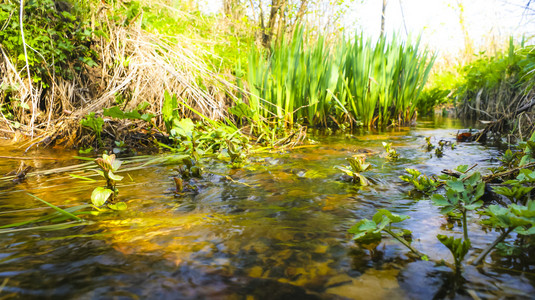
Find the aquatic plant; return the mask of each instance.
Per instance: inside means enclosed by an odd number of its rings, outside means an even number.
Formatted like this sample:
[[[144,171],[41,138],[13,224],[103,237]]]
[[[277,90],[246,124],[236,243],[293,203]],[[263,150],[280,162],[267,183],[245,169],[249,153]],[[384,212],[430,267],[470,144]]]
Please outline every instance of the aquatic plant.
[[[349,233],[354,234],[353,240],[364,242],[371,240],[380,240],[382,231],[386,232],[405,246],[421,258],[427,260],[427,256],[426,256],[410,245],[410,243],[403,237],[411,234],[409,230],[398,231],[392,227],[392,224],[399,223],[410,218],[408,216],[395,214],[385,209],[379,209],[373,216],[372,220],[364,219],[361,220],[352,226],[348,231]]]
[[[530,170],[526,169],[519,170],[518,176],[514,179],[506,181],[503,186],[497,186],[493,187],[493,191],[498,194],[502,195],[508,198],[512,203],[521,204],[525,204],[528,199],[530,193],[534,187],[533,185],[529,186],[529,184],[533,184],[535,181],[535,171]]]
[[[411,184],[419,191],[423,193],[428,194],[436,190],[440,182],[423,174],[419,171],[415,169],[407,168],[405,170],[409,175],[401,175],[399,178],[402,180]]]
[[[109,155],[103,154],[101,158],[94,159],[100,170],[94,170],[106,180],[106,187],[96,187],[91,194],[91,200],[93,205],[97,208],[107,204],[108,207],[115,210],[122,210],[126,209],[126,204],[122,202],[117,203],[116,198],[118,191],[116,187],[117,181],[121,181],[124,177],[114,174],[120,167],[122,163],[120,160],[116,159],[115,154]]]
[[[291,39],[284,37],[273,48],[270,56],[263,58],[261,53],[253,50],[249,60],[248,81],[251,94],[248,103],[252,111],[265,117],[274,116],[292,125],[296,120],[302,120],[313,126],[326,126],[333,120],[337,125],[348,121],[355,125],[361,124],[366,127],[385,126],[391,123],[407,123],[413,119],[418,97],[429,74],[435,56],[419,49],[419,42],[403,42],[395,36],[390,41],[383,36],[375,43],[361,35],[346,39],[342,38],[331,40],[329,45],[324,37],[320,36],[313,41],[306,31],[301,29],[295,31]]]
[[[138,120],[142,120],[150,123],[155,114],[143,112],[150,107],[150,103],[146,101],[142,101],[144,102],[139,103],[134,110],[128,111],[123,110],[117,106],[114,106],[110,108],[103,108],[103,115],[106,116],[115,118],[119,119]]]
[[[386,153],[386,158],[389,160],[393,161],[398,160],[400,156],[397,152],[396,150],[391,148],[392,143],[390,143],[382,142],[383,148],[385,149]]]
[[[346,175],[350,176],[353,183],[358,185],[365,186],[369,185],[369,180],[360,173],[367,171],[371,168],[370,164],[365,162],[366,157],[363,155],[354,155],[354,156],[346,158],[350,165],[348,166],[335,166],[340,170]]]
[[[463,235],[465,240],[468,240],[467,212],[481,207],[484,203],[479,199],[483,196],[485,188],[485,184],[482,180],[481,176],[479,172],[475,172],[468,174],[464,173],[458,178],[453,177],[445,182],[446,196],[439,194],[433,194],[431,199],[435,205],[442,207],[441,212],[443,214],[447,214],[451,212],[456,212],[462,214],[462,219]],[[467,170],[467,166],[456,167],[458,171]]]
[[[436,147],[431,143],[431,137],[425,137],[426,144],[425,147],[426,151],[429,152]]]
[[[490,217],[482,222],[485,224],[501,230],[501,234],[494,242],[484,249],[472,263],[474,265],[480,264],[491,250],[499,245],[499,243],[503,242],[508,235],[514,231],[521,236],[535,235],[535,200],[528,200],[525,205],[511,204],[507,207],[505,207],[498,205],[491,205],[484,211],[484,214]]]
[[[39,197],[29,193],[27,195],[45,204],[55,211],[38,218],[10,224],[0,226],[0,234],[34,230],[58,230],[81,225],[84,220],[79,215],[90,214],[92,213],[84,210],[89,207],[90,209],[91,205],[79,205],[63,209],[44,200]],[[19,228],[22,226],[32,224],[40,224],[45,222],[53,224],[43,225],[37,225],[30,227]],[[13,211],[11,213],[17,213],[17,211]],[[65,221],[70,220],[72,221],[65,222]]]
[[[437,237],[440,242],[449,249],[454,259],[455,269],[456,272],[460,272],[462,265],[462,261],[463,261],[471,246],[471,243],[469,239],[457,238],[452,237],[454,236],[448,236],[439,234]]]

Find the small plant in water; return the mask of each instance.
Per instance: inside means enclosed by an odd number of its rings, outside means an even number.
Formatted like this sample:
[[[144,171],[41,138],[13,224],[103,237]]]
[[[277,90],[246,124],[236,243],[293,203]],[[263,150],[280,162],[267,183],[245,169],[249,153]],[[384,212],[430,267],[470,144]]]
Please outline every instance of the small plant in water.
[[[430,178],[425,175],[421,174],[421,172],[415,169],[406,168],[407,175],[403,175],[398,178],[404,181],[410,183],[419,191],[423,193],[428,194],[436,190],[440,182],[432,178]]]
[[[431,143],[431,137],[427,137],[425,138],[426,142],[425,148],[427,152],[429,152],[436,147]]]
[[[394,161],[398,160],[400,156],[398,152],[397,154],[397,151],[391,148],[392,144],[393,143],[389,143],[383,142],[382,144],[386,152],[386,158],[392,161]]]
[[[109,155],[103,153],[102,158],[96,158],[95,163],[99,166],[100,170],[95,171],[106,180],[106,187],[98,187],[94,189],[91,196],[91,200],[94,206],[98,208],[106,204],[110,208],[116,210],[122,210],[126,209],[126,204],[123,202],[116,203],[116,199],[118,192],[116,185],[117,181],[121,181],[124,177],[114,174],[120,167],[122,163],[120,160],[116,159],[115,154]]]
[[[470,174],[463,174],[458,178],[453,178],[445,182],[446,197],[440,194],[434,194],[431,198],[434,204],[442,207],[441,214],[447,214],[451,212],[456,212],[462,215],[463,236],[465,240],[468,240],[467,216],[467,212],[481,207],[484,203],[479,199],[484,195],[485,184],[482,180],[479,172],[475,172]],[[468,166],[465,165],[457,167],[457,171],[463,172],[467,170]]]
[[[365,163],[365,155],[356,155],[345,159],[351,164],[348,166],[335,166],[347,175],[350,176],[353,183],[358,185],[365,186],[369,185],[369,180],[360,173],[367,171],[372,167],[369,163]]]
[[[456,170],[463,173],[459,178],[453,177],[445,182],[446,197],[440,194],[434,194],[431,199],[435,205],[442,207],[441,212],[443,214],[457,213],[461,215],[461,220],[463,232],[463,238],[456,238],[443,235],[437,235],[438,240],[447,247],[451,252],[455,262],[455,270],[460,272],[461,264],[471,246],[471,243],[468,235],[467,212],[481,208],[484,202],[479,199],[484,195],[485,184],[482,180],[480,173],[476,172],[469,174],[466,173],[468,169],[467,165],[457,166]]]
[[[379,209],[372,219],[373,220],[363,219],[361,220],[350,228],[347,232],[354,234],[353,240],[364,242],[372,240],[380,240],[382,231],[386,232],[397,240],[421,258],[427,261],[427,256],[423,254],[411,246],[409,242],[404,238],[412,233],[408,230],[397,230],[391,225],[393,224],[401,222],[409,218],[409,216],[395,214],[385,209]]]

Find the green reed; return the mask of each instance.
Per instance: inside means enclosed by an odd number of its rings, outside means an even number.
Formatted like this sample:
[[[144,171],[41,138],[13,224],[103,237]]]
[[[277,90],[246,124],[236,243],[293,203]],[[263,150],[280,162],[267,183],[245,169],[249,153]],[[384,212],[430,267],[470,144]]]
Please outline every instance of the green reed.
[[[374,42],[360,34],[352,38],[341,38],[328,40],[322,36],[313,38],[302,29],[298,29],[291,38],[282,37],[267,57],[256,51],[251,52],[247,79],[250,91],[249,104],[252,110],[262,117],[275,117],[288,123],[306,123],[313,126],[328,126],[330,122],[341,123],[348,121],[370,127],[380,125],[407,123],[414,118],[418,96],[427,80],[435,56],[419,49],[419,39],[414,43],[401,41],[397,36],[389,40],[383,37]]]

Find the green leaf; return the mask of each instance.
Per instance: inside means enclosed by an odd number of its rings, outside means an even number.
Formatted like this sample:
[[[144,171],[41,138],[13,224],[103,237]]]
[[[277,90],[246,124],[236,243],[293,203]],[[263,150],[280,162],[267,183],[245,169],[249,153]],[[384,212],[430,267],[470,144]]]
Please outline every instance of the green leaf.
[[[87,181],[94,182],[97,180],[90,178],[74,174],[69,174],[69,176],[70,176],[77,179],[81,179]]]
[[[83,221],[82,219],[69,212],[62,209],[40,198],[32,194],[27,193],[27,195],[28,195],[42,202],[51,207],[62,214],[79,221]]]
[[[91,197],[91,200],[93,204],[97,207],[99,207],[105,204],[105,203],[113,193],[113,191],[109,189],[102,187],[98,187],[93,190]]]
[[[111,170],[108,173],[108,178],[109,178],[114,181],[121,181],[124,177],[119,175],[115,175]]]
[[[108,109],[104,108],[103,110],[103,114],[104,116],[108,116],[113,118],[124,119],[130,119],[132,120],[141,119],[141,114],[137,111],[132,111],[128,112],[122,111],[118,106],[114,106]]]
[[[248,118],[253,118],[255,113],[254,112],[248,105],[242,102],[239,103],[238,103],[234,106],[230,108],[229,107],[229,112],[239,118],[245,117]]]
[[[467,165],[460,165],[456,167],[455,170],[461,173],[465,173],[468,170],[469,166]]]
[[[450,251],[457,262],[461,262],[464,258],[468,252],[471,246],[470,240],[462,240],[462,238],[455,239],[455,238],[451,236],[442,235],[438,234],[437,237],[441,243],[447,247]]]
[[[401,222],[410,218],[409,216],[405,215],[400,215],[392,213],[386,209],[379,209],[377,213],[375,215],[382,215],[386,217],[390,220],[390,223],[397,223]],[[374,215],[374,220],[375,220],[375,216]]]
[[[452,204],[442,195],[440,194],[433,194],[431,197],[431,199],[435,205],[440,206],[448,206]]]
[[[345,167],[340,166],[336,166],[334,167],[340,170],[346,174],[347,175],[351,177],[353,177],[354,172]]]
[[[136,106],[136,110],[140,111],[144,111],[145,110],[149,107],[150,107],[150,103],[148,101],[144,101],[140,103],[139,103],[137,107]]]
[[[483,201],[478,201],[476,202],[465,206],[465,209],[470,210],[474,210],[481,207],[483,205]]]
[[[450,181],[446,181],[446,185],[452,190],[459,193],[464,191],[465,189],[463,182],[458,180],[448,180]]]
[[[380,230],[377,230],[377,224],[374,222],[367,219],[362,219],[348,230],[348,232],[354,234],[353,240],[361,240],[380,239],[381,237]]]
[[[127,208],[127,207],[126,203],[122,202],[118,202],[120,203],[113,204],[109,204],[107,205],[110,209],[120,211],[126,210]]]

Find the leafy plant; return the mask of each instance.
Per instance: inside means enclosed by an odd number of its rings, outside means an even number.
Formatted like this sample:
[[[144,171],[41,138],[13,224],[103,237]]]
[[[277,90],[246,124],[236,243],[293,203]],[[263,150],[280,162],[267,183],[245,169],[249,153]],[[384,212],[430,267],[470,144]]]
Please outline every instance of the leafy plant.
[[[411,232],[406,230],[400,232],[393,228],[392,224],[398,223],[403,221],[409,219],[409,216],[395,214],[385,209],[379,209],[372,219],[373,220],[362,219],[348,230],[349,233],[354,234],[353,239],[357,241],[365,242],[371,240],[381,239],[381,232],[384,231],[400,242],[418,256],[423,259],[427,259],[428,258],[410,245],[410,243],[403,237]]]
[[[432,195],[431,199],[435,205],[442,207],[441,212],[443,215],[451,212],[456,212],[462,214],[462,223],[464,240],[468,240],[467,212],[481,207],[484,203],[479,199],[484,195],[485,183],[481,180],[481,176],[479,172],[475,172],[470,174],[463,174],[458,178],[453,178],[445,182],[446,196],[439,194]]]
[[[454,259],[455,265],[455,270],[460,271],[462,262],[463,261],[471,246],[471,242],[467,239],[459,238],[455,239],[455,238],[451,236],[441,235],[437,235],[438,240],[450,250]]]
[[[498,194],[500,194],[508,198],[511,202],[519,204],[523,204],[527,201],[527,197],[534,187],[535,186],[525,186],[528,184],[532,184],[535,180],[535,171],[525,169],[521,169],[516,179],[506,181],[503,183],[510,186],[501,186],[493,187],[493,191]]]
[[[505,152],[498,160],[502,162],[503,166],[507,168],[511,168],[518,164],[517,157],[510,149],[507,149]]]
[[[85,127],[90,128],[95,134],[97,138],[99,145],[103,145],[102,144],[101,134],[103,130],[104,120],[100,117],[95,116],[95,112],[90,112],[84,119],[80,120],[80,124]]]
[[[99,166],[100,170],[95,171],[106,180],[106,187],[98,187],[94,189],[91,196],[91,200],[94,206],[98,208],[106,204],[110,208],[116,210],[122,210],[126,209],[126,204],[122,202],[117,203],[116,199],[118,192],[116,185],[117,181],[121,181],[124,177],[114,174],[120,167],[122,163],[120,160],[116,159],[115,154],[109,155],[103,153],[102,158],[95,159],[95,163]]]
[[[429,152],[436,147],[431,143],[431,137],[425,137],[426,144],[425,147],[426,151]]]
[[[512,204],[507,207],[496,205],[490,205],[483,213],[490,217],[482,222],[487,225],[500,229],[502,234],[475,259],[472,264],[477,265],[482,262],[489,252],[503,241],[511,232],[515,231],[517,234],[525,236],[535,234],[535,200],[528,200],[525,205]]]
[[[49,86],[54,76],[71,80],[75,73],[79,72],[86,66],[92,67],[96,65],[95,60],[97,56],[96,52],[91,49],[91,45],[93,30],[84,16],[85,12],[82,4],[78,2],[61,2],[50,0],[26,1],[24,8],[23,20],[26,42],[34,50],[24,53],[20,31],[19,18],[14,16],[18,15],[19,5],[16,1],[3,1],[0,5],[0,17],[2,29],[0,33],[0,43],[19,69],[26,65],[26,57],[30,68],[32,79],[35,83],[41,83],[44,88]]]
[[[397,152],[396,150],[391,148],[392,144],[393,143],[390,143],[382,142],[383,148],[385,149],[386,153],[386,158],[392,161],[398,160],[400,156]]]
[[[425,175],[421,174],[421,172],[415,169],[406,168],[405,170],[409,175],[401,175],[399,178],[404,181],[412,184],[418,191],[428,194],[436,190],[440,182],[431,178],[430,178]]]
[[[340,170],[347,175],[350,176],[353,183],[358,185],[365,186],[369,185],[369,180],[361,174],[361,173],[366,171],[370,169],[371,165],[365,162],[365,156],[361,155],[356,155],[351,157],[346,158],[350,165],[348,166],[335,166]]]
[[[129,111],[125,111],[121,110],[118,106],[114,106],[108,109],[104,108],[103,113],[104,116],[107,116],[120,119],[141,120],[146,122],[150,122],[156,115],[149,113],[143,113],[150,105],[148,102],[144,101],[137,106],[135,110]]]
[[[354,126],[361,124],[366,127],[385,126],[394,119],[408,122],[414,118],[418,97],[427,79],[435,57],[419,47],[419,41],[402,42],[399,38],[395,37],[390,40],[382,37],[375,42],[359,34],[353,37],[328,40],[321,35],[315,39],[304,29],[295,30],[293,37],[283,37],[273,48],[270,56],[264,58],[258,51],[251,51],[247,76],[251,94],[248,104],[251,110],[265,117],[275,116],[291,125],[297,120],[303,120],[313,126],[327,126],[330,121],[340,124],[350,120]]]

